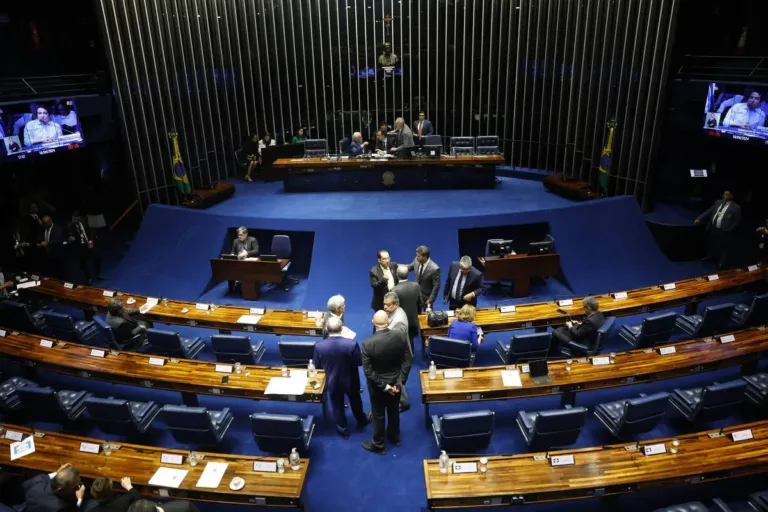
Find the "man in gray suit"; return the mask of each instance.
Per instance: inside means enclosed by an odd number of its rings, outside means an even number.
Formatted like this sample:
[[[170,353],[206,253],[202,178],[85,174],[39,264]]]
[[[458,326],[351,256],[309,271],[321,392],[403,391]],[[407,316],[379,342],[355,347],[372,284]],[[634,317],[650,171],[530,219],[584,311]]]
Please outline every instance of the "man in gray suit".
[[[396,139],[393,147],[388,151],[400,155],[404,155],[415,146],[412,130],[405,124],[404,118],[400,117],[395,120]]]
[[[146,343],[146,324],[131,317],[139,314],[139,309],[133,308],[125,310],[122,299],[112,298],[108,303],[108,313],[106,317],[106,323],[111,327],[115,340],[120,344],[123,349],[134,350]]]
[[[718,260],[719,264],[718,269],[721,270],[727,267],[729,259],[730,246],[732,242],[732,233],[741,220],[741,207],[733,200],[734,196],[731,191],[725,189],[722,200],[716,200],[713,205],[695,220],[693,224],[698,225],[703,222],[709,234],[708,254],[705,259]]]
[[[440,286],[441,275],[439,266],[430,258],[430,251],[427,246],[421,245],[416,250],[416,257],[412,263],[407,266],[408,270],[415,271],[416,277],[416,281],[420,286],[423,305],[428,309],[431,308],[438,293]]]
[[[237,229],[237,238],[233,241],[232,254],[236,255],[240,259],[245,259],[249,257],[259,257],[259,247],[258,243],[254,237],[248,236],[248,229],[244,226],[242,226]]]

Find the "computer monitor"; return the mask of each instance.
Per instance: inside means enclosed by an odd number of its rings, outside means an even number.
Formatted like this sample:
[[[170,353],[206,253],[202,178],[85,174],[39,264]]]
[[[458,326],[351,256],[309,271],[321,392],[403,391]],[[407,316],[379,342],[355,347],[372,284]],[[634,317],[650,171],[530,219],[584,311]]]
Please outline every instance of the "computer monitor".
[[[451,154],[455,156],[460,155],[473,155],[474,153],[474,149],[470,147],[451,147]]]
[[[535,255],[548,254],[551,252],[552,244],[552,240],[544,240],[546,241],[532,242],[528,244],[528,255]]]
[[[542,360],[530,361],[529,364],[529,369],[531,380],[536,384],[544,384],[552,381],[548,374],[548,364],[546,359],[540,359]]]
[[[263,261],[277,261],[278,259],[276,255],[272,254],[264,254],[260,255],[260,260]]]
[[[426,157],[435,158],[439,158],[442,153],[442,145],[424,145],[423,148],[423,153]]]
[[[513,252],[512,246],[513,240],[488,240],[488,255],[493,256],[504,256]]]

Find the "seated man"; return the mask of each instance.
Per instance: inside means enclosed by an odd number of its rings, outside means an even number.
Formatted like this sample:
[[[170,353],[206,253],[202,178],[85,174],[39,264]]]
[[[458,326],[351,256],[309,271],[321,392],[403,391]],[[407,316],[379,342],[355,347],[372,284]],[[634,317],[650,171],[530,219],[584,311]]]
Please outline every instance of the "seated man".
[[[244,226],[242,226],[237,229],[237,239],[233,240],[232,253],[240,259],[245,259],[249,257],[259,257],[259,247],[258,243],[254,237],[248,236],[248,229]]]
[[[80,509],[85,495],[85,487],[81,481],[79,470],[67,462],[53,473],[39,475],[25,481],[22,486],[25,497],[26,512],[44,512],[75,511]]]
[[[762,94],[758,91],[752,91],[749,96],[746,102],[736,104],[731,107],[721,124],[724,126],[732,126],[747,129],[754,129],[764,126],[766,117],[764,111],[760,108],[762,101]]]
[[[47,108],[39,105],[36,112],[36,119],[30,121],[25,125],[24,132],[24,145],[28,147],[35,144],[51,142],[58,140],[62,135],[62,130],[61,125],[51,120],[49,112]]]
[[[117,298],[111,298],[108,304],[108,313],[106,319],[107,324],[112,328],[113,334],[117,342],[127,350],[134,350],[140,347],[146,343],[146,324],[130,317],[139,313],[139,309],[134,308],[128,309],[124,308],[122,300]]]
[[[604,316],[599,310],[599,304],[596,298],[592,297],[587,297],[583,299],[583,304],[586,316],[583,322],[573,321],[568,321],[565,326],[560,327],[554,331],[553,336],[554,343],[551,352],[555,355],[559,354],[560,345],[572,341],[584,343],[592,350],[597,342],[597,331],[604,322]]]
[[[356,132],[352,135],[352,139],[349,145],[348,149],[348,153],[355,155],[360,155],[364,153],[369,142],[363,142],[362,135],[360,132]]]

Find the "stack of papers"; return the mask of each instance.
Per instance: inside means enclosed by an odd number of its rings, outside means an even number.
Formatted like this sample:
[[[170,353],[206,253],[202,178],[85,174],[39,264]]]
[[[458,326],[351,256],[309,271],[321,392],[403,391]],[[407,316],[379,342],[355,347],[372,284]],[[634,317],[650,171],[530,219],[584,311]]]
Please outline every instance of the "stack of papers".
[[[269,395],[273,394],[280,395],[293,395],[295,396],[304,394],[308,380],[307,376],[300,376],[298,375],[294,377],[275,377],[271,379],[265,391],[265,395]]]
[[[28,281],[26,282],[20,283],[16,285],[17,290],[18,289],[23,289],[27,288],[36,287],[40,285],[40,281]]]
[[[237,323],[242,324],[254,325],[258,324],[258,323],[262,317],[263,316],[251,315],[243,315],[238,318]]]
[[[219,485],[228,467],[228,463],[212,462],[208,462],[195,487],[212,488],[218,488]]]
[[[516,370],[501,370],[501,374],[504,387],[522,387],[522,384],[519,372]]]
[[[161,487],[178,488],[186,477],[188,470],[166,468],[160,467],[150,480],[149,484]]]

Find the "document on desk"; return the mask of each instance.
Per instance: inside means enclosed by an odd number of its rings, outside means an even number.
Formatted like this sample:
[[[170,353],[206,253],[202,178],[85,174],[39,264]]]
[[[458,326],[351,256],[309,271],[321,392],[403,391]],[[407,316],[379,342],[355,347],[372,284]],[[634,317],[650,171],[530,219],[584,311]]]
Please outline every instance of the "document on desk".
[[[300,395],[304,394],[308,380],[307,377],[296,376],[287,378],[281,377],[275,377],[271,379],[265,391],[265,395]]]
[[[243,315],[238,318],[237,323],[240,324],[257,325],[260,320],[263,316],[253,315]]]
[[[178,488],[186,477],[188,470],[160,467],[148,482],[151,485],[161,487]]]
[[[210,488],[218,488],[223,477],[228,467],[228,463],[212,462],[208,462],[195,487]]]
[[[348,339],[355,339],[356,335],[356,333],[344,325],[342,328],[341,336]]]
[[[145,304],[141,306],[139,310],[141,314],[145,314],[157,305],[159,301],[157,298],[154,298],[148,297],[146,302]]]
[[[515,370],[501,370],[501,374],[504,387],[522,387],[522,384],[520,376],[519,371]]]
[[[23,282],[16,285],[17,290],[18,289],[23,289],[27,288],[36,287],[40,285],[40,281],[26,281],[28,282]]]

